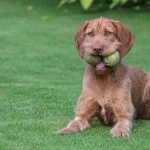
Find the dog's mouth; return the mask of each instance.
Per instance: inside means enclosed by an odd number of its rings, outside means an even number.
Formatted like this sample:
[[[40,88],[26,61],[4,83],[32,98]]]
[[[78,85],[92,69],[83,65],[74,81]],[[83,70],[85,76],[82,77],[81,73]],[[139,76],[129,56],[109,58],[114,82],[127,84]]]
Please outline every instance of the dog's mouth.
[[[107,67],[103,61],[99,62],[101,63],[96,64],[96,70],[101,71],[105,70]]]
[[[84,58],[88,64],[93,65],[96,67],[96,70],[102,71],[107,69],[109,67],[114,67],[120,60],[120,56],[118,52],[117,51],[107,56],[94,55],[86,53],[84,54]]]

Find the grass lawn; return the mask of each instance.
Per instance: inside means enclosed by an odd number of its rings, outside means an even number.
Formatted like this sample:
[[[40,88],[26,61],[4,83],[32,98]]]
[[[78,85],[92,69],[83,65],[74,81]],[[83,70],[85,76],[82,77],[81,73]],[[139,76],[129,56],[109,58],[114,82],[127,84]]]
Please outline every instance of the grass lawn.
[[[120,139],[113,139],[109,133],[110,127],[106,127],[96,123],[90,128],[81,133],[63,136],[54,134],[55,132],[65,126],[74,116],[74,109],[82,87],[82,80],[85,66],[85,62],[79,58],[74,43],[74,36],[77,30],[84,21],[103,16],[123,22],[126,26],[134,32],[136,37],[136,42],[130,53],[124,59],[125,62],[150,73],[150,34],[149,30],[150,26],[150,16],[149,12],[136,12],[129,10],[105,11],[94,13],[84,13],[77,7],[73,5],[68,9],[64,7],[58,11],[53,6],[59,1],[45,0],[46,1],[38,0],[0,0],[0,85],[0,150],[88,150],[149,150],[150,146],[150,126],[149,121],[143,121],[141,120],[135,121],[135,125],[130,138]]]

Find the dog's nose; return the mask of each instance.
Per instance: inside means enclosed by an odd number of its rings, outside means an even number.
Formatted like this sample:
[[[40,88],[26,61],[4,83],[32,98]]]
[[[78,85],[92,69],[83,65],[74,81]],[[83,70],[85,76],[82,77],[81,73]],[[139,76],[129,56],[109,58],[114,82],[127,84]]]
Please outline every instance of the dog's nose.
[[[93,51],[97,53],[101,53],[102,51],[103,50],[101,45],[96,45],[93,47]]]

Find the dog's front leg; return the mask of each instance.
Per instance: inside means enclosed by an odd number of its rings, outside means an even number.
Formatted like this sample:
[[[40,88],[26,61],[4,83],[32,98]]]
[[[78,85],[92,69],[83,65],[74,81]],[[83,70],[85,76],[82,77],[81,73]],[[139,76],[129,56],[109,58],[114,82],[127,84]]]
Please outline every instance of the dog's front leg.
[[[82,131],[87,128],[90,127],[93,118],[92,118],[96,112],[98,108],[98,102],[91,97],[91,95],[89,95],[89,93],[82,92],[81,96],[80,97],[75,111],[76,115],[75,119],[68,124],[67,127],[62,129],[57,132],[59,134],[68,134],[76,132],[78,132]]]
[[[121,91],[122,95],[118,95],[121,97],[116,96],[116,98],[115,96],[112,102],[112,105],[114,113],[115,116],[117,121],[114,127],[112,128],[111,133],[113,137],[129,137],[130,133],[131,133],[133,117],[134,115],[134,108],[132,104],[131,99],[130,92],[125,92],[123,95],[123,91],[122,93]]]
[[[87,128],[91,126],[90,125],[86,117],[78,116],[76,116],[75,119],[68,124],[67,127],[62,129],[57,132],[59,134],[68,134],[76,132],[78,132],[82,131]]]

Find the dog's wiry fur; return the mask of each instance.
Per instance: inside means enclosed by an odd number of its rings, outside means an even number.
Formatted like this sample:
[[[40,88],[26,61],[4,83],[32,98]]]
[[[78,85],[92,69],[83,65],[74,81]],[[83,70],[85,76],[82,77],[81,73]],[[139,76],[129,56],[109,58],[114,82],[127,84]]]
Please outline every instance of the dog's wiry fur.
[[[111,129],[111,133],[113,137],[129,137],[132,127],[133,119],[137,118],[142,119],[150,119],[150,76],[142,71],[122,63],[121,59],[126,55],[132,46],[134,42],[134,36],[124,25],[117,21],[115,21],[105,18],[100,18],[85,22],[77,32],[75,39],[77,49],[81,58],[84,58],[84,54],[87,50],[89,54],[96,55],[107,56],[117,51],[118,51],[120,55],[120,62],[116,66],[112,67],[107,67],[102,70],[97,70],[95,66],[87,64],[86,70],[84,75],[83,84],[83,88],[80,96],[75,110],[76,116],[74,120],[69,123],[67,127],[56,132],[60,134],[65,134],[82,131],[90,126],[94,119],[92,118],[96,117],[100,120],[102,124],[109,125],[113,125],[113,128]]]

